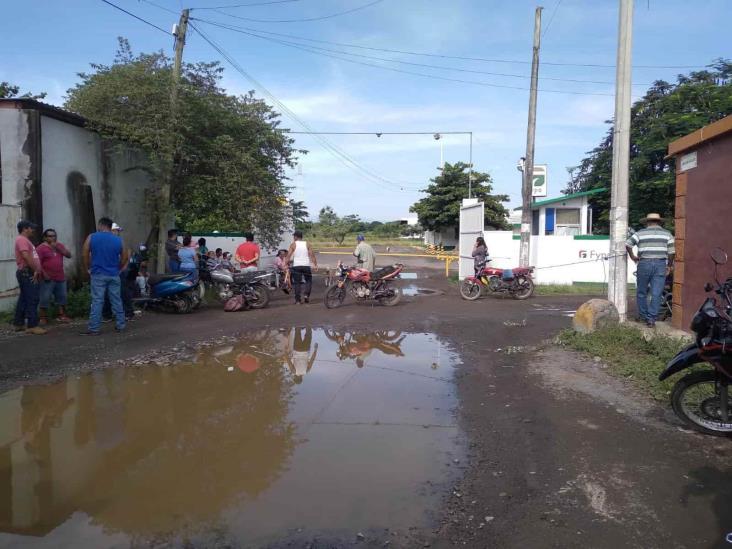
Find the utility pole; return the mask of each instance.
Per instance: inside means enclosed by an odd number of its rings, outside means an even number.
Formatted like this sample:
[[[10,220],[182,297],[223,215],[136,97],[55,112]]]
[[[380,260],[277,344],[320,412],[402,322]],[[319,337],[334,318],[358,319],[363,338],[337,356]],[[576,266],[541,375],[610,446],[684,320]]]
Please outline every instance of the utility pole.
[[[530,265],[530,245],[532,217],[532,186],[534,159],[537,96],[540,42],[541,36],[541,19],[542,7],[537,7],[535,11],[535,19],[533,43],[533,51],[529,106],[527,134],[526,152],[522,184],[522,211],[520,243],[519,265],[525,267]]]
[[[628,226],[628,204],[631,102],[631,67],[633,12],[633,0],[620,0],[618,40],[616,68],[616,85],[613,145],[610,227],[611,244],[610,249],[608,292],[608,299],[617,308],[621,321],[625,321],[627,313],[627,255],[625,249]]]
[[[179,83],[181,75],[183,51],[185,44],[189,15],[189,9],[183,9],[180,18],[175,34],[175,54],[170,97],[170,113],[168,133],[169,140],[163,166],[162,181],[158,211],[158,236],[157,269],[160,274],[165,272],[166,262],[165,245],[167,238],[171,197],[171,189],[174,177],[174,167],[175,153],[178,145],[176,134],[177,130],[178,98]]]

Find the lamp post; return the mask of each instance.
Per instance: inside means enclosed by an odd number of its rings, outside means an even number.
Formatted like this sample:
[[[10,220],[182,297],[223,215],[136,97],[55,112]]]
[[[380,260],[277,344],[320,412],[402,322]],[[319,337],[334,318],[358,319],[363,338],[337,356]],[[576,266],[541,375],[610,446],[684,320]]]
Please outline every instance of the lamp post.
[[[440,163],[439,168],[442,169],[444,168],[444,155],[443,142],[441,141],[442,135],[439,133],[435,133],[433,136],[435,140],[439,142],[440,148]]]

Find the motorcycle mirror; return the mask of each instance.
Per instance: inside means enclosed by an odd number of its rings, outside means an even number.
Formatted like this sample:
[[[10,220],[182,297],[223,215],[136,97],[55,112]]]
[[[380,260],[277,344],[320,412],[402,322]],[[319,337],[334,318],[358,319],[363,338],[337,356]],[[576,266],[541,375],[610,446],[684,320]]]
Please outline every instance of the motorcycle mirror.
[[[726,264],[728,260],[728,256],[726,252],[722,249],[717,247],[712,250],[710,254],[712,259],[716,265],[722,265]]]

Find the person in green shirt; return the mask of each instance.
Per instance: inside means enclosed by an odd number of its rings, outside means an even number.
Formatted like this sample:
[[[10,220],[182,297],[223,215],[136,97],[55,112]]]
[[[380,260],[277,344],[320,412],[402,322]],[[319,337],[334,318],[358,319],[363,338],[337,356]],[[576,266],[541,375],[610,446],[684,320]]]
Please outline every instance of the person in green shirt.
[[[358,244],[353,254],[357,259],[359,265],[370,272],[374,271],[376,255],[373,249],[369,244],[365,242],[365,237],[362,235],[358,235],[357,240]]]

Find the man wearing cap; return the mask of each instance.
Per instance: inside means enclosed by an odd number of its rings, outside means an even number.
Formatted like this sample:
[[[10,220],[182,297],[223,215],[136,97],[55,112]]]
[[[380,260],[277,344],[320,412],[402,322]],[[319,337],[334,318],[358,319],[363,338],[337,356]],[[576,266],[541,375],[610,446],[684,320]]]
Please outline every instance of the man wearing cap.
[[[661,299],[666,277],[672,265],[675,252],[674,238],[672,234],[662,227],[663,219],[659,213],[650,213],[640,221],[647,226],[633,234],[626,242],[626,248],[629,256],[637,265],[637,304],[639,321],[644,322],[650,327],[654,327],[661,305]],[[636,245],[638,249],[638,255],[634,254],[633,249]],[[650,308],[648,301],[648,293],[650,287]]]
[[[370,272],[374,271],[376,255],[373,249],[369,244],[365,242],[365,237],[360,234],[357,237],[358,244],[353,254],[357,259],[359,265]]]
[[[17,224],[18,236],[15,241],[14,249],[17,269],[16,274],[20,293],[17,301],[14,319],[15,331],[23,331],[35,335],[42,335],[46,333],[44,329],[38,326],[39,322],[38,308],[40,296],[40,283],[42,279],[42,270],[39,258],[35,248],[30,239],[35,231],[36,225],[26,220],[22,220]]]

